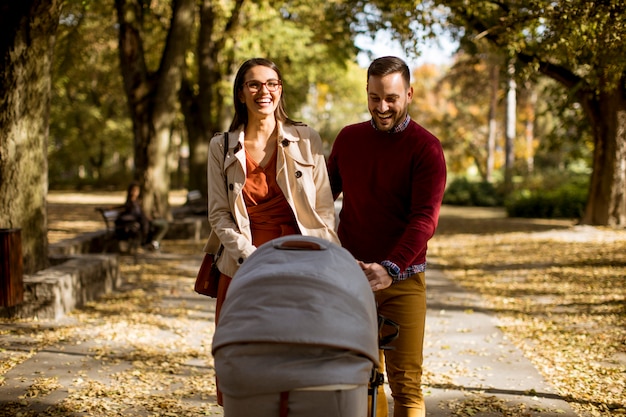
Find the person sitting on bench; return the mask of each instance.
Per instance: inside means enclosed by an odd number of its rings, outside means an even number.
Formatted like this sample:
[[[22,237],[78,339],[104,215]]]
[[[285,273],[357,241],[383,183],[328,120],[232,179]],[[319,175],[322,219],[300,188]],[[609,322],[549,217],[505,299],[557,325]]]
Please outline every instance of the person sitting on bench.
[[[140,229],[141,243],[144,248],[151,250],[159,250],[160,246],[160,242],[168,230],[168,223],[166,219],[146,215],[142,207],[142,202],[140,197],[141,191],[140,185],[136,182],[132,182],[128,188],[124,211],[121,212],[116,221],[116,227],[123,227],[126,225],[138,224]]]

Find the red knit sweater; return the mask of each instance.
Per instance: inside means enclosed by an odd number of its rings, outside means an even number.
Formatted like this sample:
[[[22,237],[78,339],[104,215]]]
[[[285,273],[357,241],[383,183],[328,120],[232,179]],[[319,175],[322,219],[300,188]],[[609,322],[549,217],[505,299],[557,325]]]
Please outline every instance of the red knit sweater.
[[[446,180],[446,169],[443,151],[439,139],[412,120],[407,128],[398,134],[376,131],[369,121],[345,127],[336,138],[328,163],[331,186],[335,197],[343,191],[343,207],[340,214],[338,233],[343,246],[358,260],[366,262],[379,262],[389,260],[399,266],[401,271],[412,265],[426,262],[427,242],[435,233]]]

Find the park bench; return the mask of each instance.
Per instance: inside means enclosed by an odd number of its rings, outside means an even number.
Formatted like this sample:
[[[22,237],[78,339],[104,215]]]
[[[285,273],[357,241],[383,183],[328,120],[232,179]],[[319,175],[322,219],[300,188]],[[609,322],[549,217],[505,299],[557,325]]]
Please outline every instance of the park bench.
[[[112,243],[116,245],[114,249],[126,252],[136,252],[142,242],[141,225],[138,221],[118,222],[119,215],[124,211],[125,206],[114,206],[112,207],[97,207],[96,209],[100,214],[105,224],[107,236],[103,251],[106,252],[110,250]],[[121,242],[127,248],[122,248]]]
[[[182,206],[174,208],[172,211],[173,217],[177,219],[182,219],[186,217],[195,216],[207,216],[207,201],[205,196],[204,198],[199,190],[192,190],[187,193],[187,197],[186,202]]]

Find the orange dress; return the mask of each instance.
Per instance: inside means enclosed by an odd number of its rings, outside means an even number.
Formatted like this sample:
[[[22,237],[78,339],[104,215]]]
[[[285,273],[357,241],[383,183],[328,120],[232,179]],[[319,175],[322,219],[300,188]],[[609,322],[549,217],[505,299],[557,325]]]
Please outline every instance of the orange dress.
[[[242,192],[250,220],[253,245],[257,247],[271,240],[282,236],[300,233],[292,210],[287,201],[276,180],[276,165],[277,153],[275,152],[265,167],[260,166],[246,153],[247,178]]]

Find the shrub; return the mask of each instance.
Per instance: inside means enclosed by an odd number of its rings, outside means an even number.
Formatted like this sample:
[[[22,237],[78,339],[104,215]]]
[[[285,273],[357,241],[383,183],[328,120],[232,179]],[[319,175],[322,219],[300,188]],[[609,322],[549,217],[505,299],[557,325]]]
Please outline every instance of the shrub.
[[[472,206],[491,207],[503,205],[503,199],[501,194],[493,184],[485,181],[479,182],[473,182],[464,177],[460,177],[452,181],[447,187],[444,195],[443,202],[445,204],[463,206]]]
[[[587,197],[587,189],[586,185],[580,182],[573,182],[559,186],[552,190],[538,190],[530,191],[526,189],[517,192],[506,201],[505,208],[509,217],[540,218],[580,218],[583,214]]]

